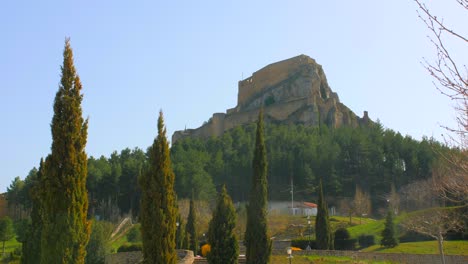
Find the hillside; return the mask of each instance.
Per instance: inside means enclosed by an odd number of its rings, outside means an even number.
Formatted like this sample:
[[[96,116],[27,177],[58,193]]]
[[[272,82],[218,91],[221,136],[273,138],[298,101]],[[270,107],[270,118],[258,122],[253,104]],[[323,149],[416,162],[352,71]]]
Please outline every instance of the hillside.
[[[172,143],[187,137],[208,138],[212,136],[220,136],[226,131],[240,125],[251,123],[256,119],[260,107],[264,106],[265,119],[270,122],[286,124],[300,124],[316,126],[323,123],[332,128],[343,126],[357,127],[370,121],[366,111],[361,119],[344,104],[340,102],[338,95],[329,87],[325,74],[321,66],[313,59],[305,55],[295,57],[271,64],[255,72],[249,77],[238,82],[238,99],[237,106],[222,113],[216,113],[203,125],[196,129],[188,129],[175,132],[172,137]]]

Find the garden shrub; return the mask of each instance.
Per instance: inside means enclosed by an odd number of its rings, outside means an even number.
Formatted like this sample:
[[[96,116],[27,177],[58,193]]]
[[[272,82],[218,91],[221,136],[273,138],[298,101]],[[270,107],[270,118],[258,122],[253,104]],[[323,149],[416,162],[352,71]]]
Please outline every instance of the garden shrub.
[[[358,242],[360,247],[363,248],[369,247],[370,246],[375,245],[375,236],[373,235],[360,235],[358,238]]]
[[[127,252],[138,251],[142,251],[142,244],[140,243],[136,243],[138,244],[125,244],[119,247],[117,251],[118,252]]]

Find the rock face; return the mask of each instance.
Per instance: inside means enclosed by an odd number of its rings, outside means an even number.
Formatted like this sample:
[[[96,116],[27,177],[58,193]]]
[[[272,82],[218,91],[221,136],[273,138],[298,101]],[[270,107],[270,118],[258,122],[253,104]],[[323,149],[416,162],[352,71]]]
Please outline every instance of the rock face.
[[[236,107],[229,109],[224,113],[215,113],[210,120],[197,129],[188,129],[175,132],[172,137],[172,144],[183,137],[196,137],[207,138],[213,136],[219,136],[231,128],[256,121],[259,109],[263,105],[265,118],[267,122],[290,124],[301,124],[314,126],[325,124],[330,127],[350,126],[354,127],[371,122],[366,111],[361,119],[347,107],[339,101],[338,95],[332,91],[327,82],[326,77],[321,65],[317,64],[315,60],[305,55],[301,55],[289,59],[271,64],[253,73],[251,77],[238,82],[238,102]]]

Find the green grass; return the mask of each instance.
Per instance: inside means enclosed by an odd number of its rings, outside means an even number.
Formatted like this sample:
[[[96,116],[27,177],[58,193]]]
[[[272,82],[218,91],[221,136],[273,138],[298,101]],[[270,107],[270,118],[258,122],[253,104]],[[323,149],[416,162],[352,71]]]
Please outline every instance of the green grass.
[[[319,264],[333,264],[331,263],[342,264],[350,263],[357,264],[391,264],[392,262],[385,261],[381,261],[375,262],[377,261],[358,260],[354,260],[349,257],[332,257],[310,256],[295,256],[291,262],[295,264],[312,264],[310,263]],[[271,258],[271,264],[281,264],[288,263],[288,260],[286,256],[273,255]]]
[[[21,248],[21,243],[16,240],[16,238],[14,238],[10,240],[5,242],[5,255],[1,257],[2,260],[6,257],[10,255],[10,252],[13,252],[15,249],[20,248]],[[0,242],[0,255],[3,251],[3,242]]]
[[[111,252],[117,252],[117,249],[121,246],[125,244],[130,244],[132,243],[128,242],[126,234],[131,230],[129,229],[128,229],[116,240],[111,242]],[[140,228],[140,224],[136,224],[131,228],[135,228],[139,229]]]
[[[392,253],[424,254],[438,254],[438,248],[437,241],[425,241],[423,242],[416,242],[400,243],[397,247],[393,248],[383,248],[378,245],[372,246],[361,251],[366,252]],[[444,241],[444,250],[445,254],[450,255],[468,255],[468,241]]]

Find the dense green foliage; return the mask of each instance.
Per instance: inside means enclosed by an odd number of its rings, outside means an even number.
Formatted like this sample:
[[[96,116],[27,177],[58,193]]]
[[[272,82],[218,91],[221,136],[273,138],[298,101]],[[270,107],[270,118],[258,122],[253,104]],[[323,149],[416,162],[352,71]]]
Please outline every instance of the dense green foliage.
[[[142,176],[140,180],[140,184],[142,191],[140,217],[143,246],[143,262],[148,264],[159,263],[175,264],[176,260],[175,241],[177,209],[176,195],[174,191],[174,180],[175,176],[172,168],[169,150],[169,145],[166,136],[166,129],[164,125],[163,115],[160,111],[158,121],[158,134],[149,152],[149,163],[148,170]]]
[[[432,165],[436,159],[436,154],[447,150],[439,143],[425,138],[421,141],[402,136],[377,124],[355,128],[344,127],[331,129],[325,126],[317,127],[308,127],[300,125],[279,125],[270,123],[265,126],[265,143],[267,147],[269,192],[269,200],[289,200],[289,193],[285,192],[292,176],[295,187],[297,199],[306,201],[317,195],[316,189],[320,175],[323,179],[323,186],[329,205],[337,206],[342,198],[349,200],[355,196],[355,186],[359,185],[363,192],[370,194],[373,213],[377,213],[379,208],[386,207],[385,200],[380,198],[382,194],[390,193],[392,184],[398,189],[412,182],[429,178],[432,171]],[[175,174],[175,190],[180,198],[190,198],[192,188],[195,194],[195,199],[214,199],[215,187],[225,184],[234,201],[247,201],[252,177],[251,163],[253,156],[255,125],[247,125],[233,128],[220,137],[207,139],[185,139],[177,141],[171,148],[171,157]],[[99,215],[101,219],[116,221],[120,215],[131,213],[135,216],[139,215],[139,200],[141,193],[137,179],[148,163],[148,153],[138,148],[132,149],[127,148],[119,152],[114,152],[109,157],[89,158],[87,186],[90,198],[89,215]],[[22,184],[15,180],[7,193],[11,198],[12,207],[30,209],[32,203],[28,191],[38,170],[33,168]]]
[[[436,154],[447,150],[437,142],[426,138],[419,142],[408,136],[404,137],[394,131],[382,128],[379,122],[368,126],[353,128],[349,127],[329,128],[325,126],[317,127],[310,127],[299,125],[286,125],[266,124],[265,143],[267,147],[269,192],[269,200],[288,200],[289,193],[284,191],[289,186],[291,176],[295,185],[297,200],[308,200],[315,196],[320,177],[323,181],[323,189],[329,198],[328,203],[336,206],[340,198],[349,198],[354,196],[356,185],[360,186],[363,192],[370,194],[373,211],[385,206],[385,201],[379,196],[390,192],[393,183],[398,191],[403,186],[415,181],[430,178],[432,165],[436,158]],[[196,163],[197,170],[203,170],[196,175],[210,175],[212,180],[198,188],[210,190],[212,183],[217,186],[225,183],[234,201],[246,201],[252,174],[250,167],[252,159],[255,125],[247,125],[233,128],[220,137],[205,140],[188,138],[177,141],[171,150],[176,173],[176,190],[180,197],[190,197],[187,187],[192,181],[193,173],[184,169]]]
[[[177,227],[176,234],[176,248],[178,249],[182,249],[184,248],[184,244],[185,234],[186,233],[185,228],[185,224],[180,214],[180,212],[177,216],[176,223]]]
[[[333,249],[334,244],[333,241],[333,235],[330,224],[329,219],[327,204],[324,199],[323,194],[322,186],[322,182],[320,180],[319,187],[319,194],[317,208],[317,212],[315,224],[316,234],[316,241],[318,249],[326,249],[324,250]]]
[[[197,231],[197,215],[194,203],[194,194],[192,194],[192,197],[190,201],[189,212],[187,220],[186,230],[186,234],[185,235],[188,242],[188,246],[187,249],[192,250],[196,255],[199,250],[198,238]]]
[[[87,130],[88,122],[83,119],[82,114],[81,103],[83,98],[81,92],[82,86],[73,64],[73,55],[69,40],[65,44],[63,64],[59,88],[56,94],[54,105],[54,113],[51,125],[52,135],[52,144],[51,151],[44,163],[44,172],[41,179],[41,192],[42,222],[41,263],[84,263],[85,259],[86,249],[90,234],[90,223],[87,218],[88,198],[86,186],[87,166],[87,156],[85,152],[85,147],[87,139]]]
[[[245,236],[246,254],[246,264],[264,264],[269,263],[271,254],[272,242],[268,236],[267,215],[268,184],[267,181],[267,166],[266,148],[264,140],[264,132],[263,109],[260,109],[257,125],[255,144],[253,155],[252,168],[252,175],[251,188],[248,206],[247,207],[247,220]]]
[[[4,242],[3,243],[3,247],[2,254],[3,256],[5,252],[5,242],[13,238],[15,235],[14,229],[13,222],[10,217],[6,216],[0,219],[0,241]]]
[[[26,231],[28,239],[25,240],[22,246],[22,251],[21,264],[33,264],[40,263],[41,259],[41,250],[42,228],[42,220],[41,213],[42,203],[40,194],[41,190],[41,179],[43,176],[43,159],[41,159],[39,169],[34,177],[29,179],[35,179],[30,181],[31,185],[29,195],[31,201],[32,207],[30,215],[31,220],[31,224]]]
[[[105,257],[108,253],[110,248],[109,240],[112,232],[113,226],[110,222],[98,221],[94,220],[92,223],[92,229],[89,242],[86,248],[86,252],[87,252],[85,260],[85,264],[105,264]]]
[[[230,197],[227,193],[226,187],[224,185],[219,195],[216,207],[213,213],[213,217],[209,224],[208,238],[208,242],[211,246],[211,250],[207,257],[210,264],[216,264],[221,263],[230,264],[234,264],[238,263],[239,247],[234,231],[236,224],[236,212],[234,206]]]
[[[381,234],[382,236],[381,245],[385,247],[394,247],[398,245],[398,241],[395,230],[395,226],[393,220],[393,212],[389,210],[387,213],[385,224],[385,227]]]

